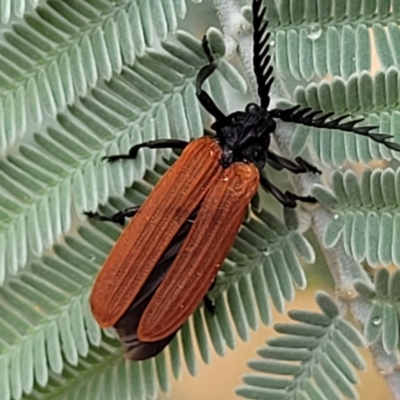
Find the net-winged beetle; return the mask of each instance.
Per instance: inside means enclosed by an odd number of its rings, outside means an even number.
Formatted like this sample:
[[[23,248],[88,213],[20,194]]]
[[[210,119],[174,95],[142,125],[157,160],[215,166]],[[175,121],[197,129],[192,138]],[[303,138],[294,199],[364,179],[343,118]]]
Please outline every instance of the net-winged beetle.
[[[183,149],[181,156],[162,178],[142,206],[129,208],[109,217],[93,213],[86,214],[93,218],[123,223],[125,217],[133,217],[110,253],[95,282],[90,300],[94,316],[102,327],[114,326],[122,340],[128,358],[135,360],[147,359],[156,355],[166,346],[204,298],[227,254],[243,221],[248,205],[258,189],[259,183],[285,207],[296,207],[296,201],[315,202],[315,198],[282,191],[260,173],[267,162],[273,167],[286,169],[296,174],[310,172],[315,173],[319,170],[298,156],[294,161],[277,154],[270,149],[270,139],[276,128],[276,120],[301,124],[310,127],[334,129],[365,136],[394,150],[400,150],[400,144],[387,141],[391,135],[372,133],[376,126],[357,126],[361,119],[344,122],[348,115],[332,118],[333,114],[298,106],[287,109],[270,109],[270,91],[273,80],[269,40],[268,23],[264,18],[266,11],[261,0],[253,0],[253,61],[260,104],[250,103],[245,110],[225,115],[202,88],[203,83],[213,72],[217,65],[204,38],[203,47],[209,61],[198,73],[196,84],[197,95],[201,105],[216,119],[211,128],[216,132],[214,137],[205,136],[189,143],[181,140],[154,140],[133,146],[128,154],[106,157],[109,162],[135,158],[140,148],[174,148]]]

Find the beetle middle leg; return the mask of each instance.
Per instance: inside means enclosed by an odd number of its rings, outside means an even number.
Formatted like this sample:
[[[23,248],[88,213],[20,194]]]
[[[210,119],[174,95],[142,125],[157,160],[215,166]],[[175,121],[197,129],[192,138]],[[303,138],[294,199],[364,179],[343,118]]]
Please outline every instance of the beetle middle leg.
[[[289,159],[283,157],[271,151],[267,151],[267,161],[272,167],[276,169],[283,168],[288,170],[296,174],[304,173],[309,172],[321,174],[321,171],[311,164],[307,162],[307,161],[300,157],[295,157],[295,162]]]
[[[121,225],[125,225],[125,218],[129,218],[134,216],[137,212],[141,206],[132,206],[134,207],[129,207],[114,214],[109,216],[105,216],[100,214],[96,212],[84,212],[85,215],[92,219],[98,220],[101,221],[108,221],[117,223]]]
[[[306,202],[311,203],[315,203],[318,201],[314,197],[310,196],[299,196],[289,191],[283,192],[269,181],[266,177],[260,176],[260,182],[262,187],[267,191],[273,195],[284,207],[293,208],[297,207],[296,201]]]
[[[214,315],[216,310],[215,304],[213,300],[206,294],[203,298],[204,305],[206,310],[212,315]]]
[[[130,150],[128,154],[123,154],[108,156],[103,157],[103,160],[107,160],[109,162],[114,162],[118,160],[125,159],[136,159],[139,149],[143,148],[156,149],[164,149],[168,148],[177,149],[184,149],[189,143],[185,141],[176,139],[156,139],[158,140],[153,140],[134,145]]]

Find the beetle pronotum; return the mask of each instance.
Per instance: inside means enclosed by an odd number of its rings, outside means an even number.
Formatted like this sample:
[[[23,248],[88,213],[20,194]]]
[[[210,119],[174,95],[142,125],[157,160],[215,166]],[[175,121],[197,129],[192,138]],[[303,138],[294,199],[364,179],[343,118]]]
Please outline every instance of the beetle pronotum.
[[[140,148],[175,148],[184,149],[179,159],[162,178],[142,206],[130,208],[109,217],[87,212],[90,217],[122,223],[125,217],[133,217],[108,257],[95,282],[91,297],[93,315],[102,327],[115,326],[130,359],[137,360],[153,357],[163,349],[204,298],[232,244],[245,216],[246,210],[260,183],[269,192],[285,207],[296,207],[296,201],[315,202],[315,198],[282,191],[260,173],[267,162],[274,168],[284,168],[294,173],[319,172],[315,167],[299,157],[293,161],[280,156],[269,149],[271,135],[276,129],[276,119],[313,127],[334,129],[363,135],[394,150],[400,150],[400,145],[389,141],[390,135],[373,133],[374,126],[356,126],[362,119],[342,122],[347,115],[331,119],[333,114],[298,106],[287,109],[270,109],[270,89],[273,81],[269,41],[268,22],[264,20],[266,9],[260,0],[253,0],[253,61],[261,105],[251,103],[243,110],[225,116],[202,88],[203,82],[215,71],[216,65],[205,38],[202,45],[209,61],[199,72],[196,83],[197,95],[201,105],[216,119],[211,128],[216,132],[213,138],[205,136],[189,143],[179,140],[155,140],[133,146],[128,154],[106,157],[110,162],[135,158]]]

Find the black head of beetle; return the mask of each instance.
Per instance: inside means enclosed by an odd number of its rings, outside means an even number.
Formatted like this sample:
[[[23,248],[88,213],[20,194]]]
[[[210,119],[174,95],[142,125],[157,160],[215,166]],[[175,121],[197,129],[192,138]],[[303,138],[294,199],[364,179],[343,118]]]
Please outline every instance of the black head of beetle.
[[[223,150],[223,155],[221,161],[222,166],[226,168],[234,162],[243,161],[254,163],[260,170],[264,167],[267,159],[265,150],[269,148],[270,142],[270,134],[274,132],[276,128],[276,123],[269,113],[269,112],[254,103],[250,103],[246,107],[245,111],[238,111],[228,115],[224,119],[215,121],[210,127],[215,130],[217,140]]]

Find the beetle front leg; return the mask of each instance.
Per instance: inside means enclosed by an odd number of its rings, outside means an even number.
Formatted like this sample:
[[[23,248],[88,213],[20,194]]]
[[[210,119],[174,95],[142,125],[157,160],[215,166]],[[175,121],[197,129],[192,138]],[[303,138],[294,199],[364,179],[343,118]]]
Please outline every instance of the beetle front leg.
[[[141,143],[135,145],[130,149],[128,154],[122,154],[118,155],[106,156],[101,159],[106,160],[109,162],[114,162],[118,160],[125,159],[136,159],[138,152],[141,148],[158,149],[164,149],[168,148],[175,149],[183,149],[189,144],[188,142],[176,139],[157,139],[159,140],[154,140]]]
[[[206,37],[204,36],[202,41],[202,45],[205,53],[209,61],[209,64],[201,68],[197,76],[196,81],[196,94],[199,101],[202,105],[217,121],[221,120],[225,118],[225,116],[222,112],[217,106],[211,98],[202,88],[202,86],[205,81],[215,70],[217,65],[215,60],[211,53]]]
[[[96,212],[84,212],[85,215],[92,219],[98,220],[101,221],[108,221],[117,223],[121,225],[125,225],[125,218],[129,218],[134,216],[137,212],[141,206],[134,206],[125,209],[114,214],[110,216],[105,216],[100,214]]]

